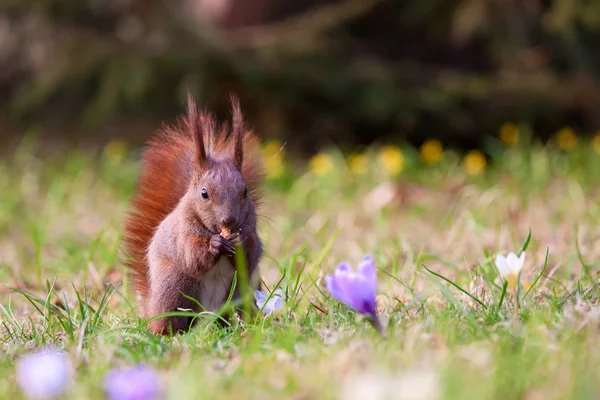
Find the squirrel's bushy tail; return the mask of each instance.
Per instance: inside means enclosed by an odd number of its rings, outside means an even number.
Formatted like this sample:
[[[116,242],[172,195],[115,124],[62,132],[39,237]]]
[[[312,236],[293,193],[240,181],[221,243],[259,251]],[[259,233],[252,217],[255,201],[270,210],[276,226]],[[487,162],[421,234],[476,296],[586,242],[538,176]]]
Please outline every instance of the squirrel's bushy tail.
[[[124,226],[123,241],[123,251],[125,258],[125,264],[132,276],[134,290],[142,297],[148,296],[148,268],[146,253],[155,231],[159,225],[175,208],[188,189],[193,175],[196,148],[194,138],[194,133],[200,125],[208,157],[215,158],[233,155],[233,144],[227,134],[228,128],[227,123],[219,128],[213,116],[209,113],[199,111],[193,98],[188,97],[188,113],[171,126],[165,124],[147,144],[142,156],[142,169],[136,190],[131,202],[131,207]],[[259,141],[250,131],[244,130],[242,174],[250,197],[257,209],[262,196],[260,189],[264,176]],[[240,107],[236,98],[232,97],[233,124],[243,123]]]

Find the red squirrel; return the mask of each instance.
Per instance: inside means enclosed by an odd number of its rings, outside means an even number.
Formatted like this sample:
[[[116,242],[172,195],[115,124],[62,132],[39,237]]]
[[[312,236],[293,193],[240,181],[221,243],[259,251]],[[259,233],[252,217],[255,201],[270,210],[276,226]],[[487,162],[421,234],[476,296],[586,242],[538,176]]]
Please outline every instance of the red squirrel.
[[[255,282],[262,253],[262,243],[257,233],[257,209],[261,198],[260,188],[263,176],[258,140],[252,132],[246,129],[238,100],[232,96],[232,124],[229,136],[227,123],[218,128],[213,114],[200,110],[192,97],[188,96],[187,115],[180,117],[175,125],[164,125],[148,143],[143,153],[143,167],[125,226],[123,240],[126,265],[132,274],[134,289],[141,307],[141,315],[146,318],[183,308],[201,311],[195,302],[185,298],[181,293],[196,299],[207,311],[216,311],[229,296],[235,271],[235,244],[241,244],[245,254],[250,282]],[[179,316],[158,318],[150,322],[149,329],[156,334],[186,331],[190,328],[191,318]],[[237,288],[233,299],[240,298]]]

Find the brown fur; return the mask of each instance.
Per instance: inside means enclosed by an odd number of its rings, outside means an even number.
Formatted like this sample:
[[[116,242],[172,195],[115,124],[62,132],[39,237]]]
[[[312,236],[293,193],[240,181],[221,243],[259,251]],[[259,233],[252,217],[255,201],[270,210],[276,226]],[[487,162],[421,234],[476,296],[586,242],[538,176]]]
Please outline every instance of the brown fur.
[[[213,306],[222,304],[221,293],[232,285],[227,280],[235,263],[227,251],[233,243],[219,236],[221,225],[230,224],[242,232],[241,237],[231,240],[242,240],[251,277],[255,272],[262,253],[262,245],[256,230],[256,209],[260,203],[260,188],[263,178],[258,139],[244,128],[242,114],[237,100],[232,97],[233,119],[231,136],[227,137],[228,126],[224,125],[218,130],[213,115],[199,110],[191,96],[188,100],[188,112],[172,126],[165,126],[149,142],[143,154],[143,168],[125,225],[123,241],[127,267],[132,275],[134,288],[140,300],[141,314],[147,317],[179,308],[197,309],[195,304],[181,296],[180,291],[197,299],[203,298]],[[176,331],[188,329],[189,320],[179,317],[151,321],[150,328],[154,333],[166,333],[170,328]],[[202,198],[202,188],[207,188],[209,199]],[[247,198],[242,197],[244,184],[247,189]]]

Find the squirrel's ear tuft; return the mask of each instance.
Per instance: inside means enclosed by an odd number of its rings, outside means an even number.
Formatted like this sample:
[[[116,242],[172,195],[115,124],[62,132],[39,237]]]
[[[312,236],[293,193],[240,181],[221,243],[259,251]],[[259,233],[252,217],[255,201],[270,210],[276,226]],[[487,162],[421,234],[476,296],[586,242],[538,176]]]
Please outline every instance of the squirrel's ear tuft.
[[[192,96],[188,94],[187,106],[188,110],[188,125],[191,132],[195,147],[195,152],[196,160],[200,167],[204,167],[208,161],[204,141],[203,122],[197,105]]]
[[[243,162],[243,146],[244,124],[243,117],[238,98],[234,95],[230,96],[232,108],[232,132],[234,143],[234,161],[238,169],[241,171]]]

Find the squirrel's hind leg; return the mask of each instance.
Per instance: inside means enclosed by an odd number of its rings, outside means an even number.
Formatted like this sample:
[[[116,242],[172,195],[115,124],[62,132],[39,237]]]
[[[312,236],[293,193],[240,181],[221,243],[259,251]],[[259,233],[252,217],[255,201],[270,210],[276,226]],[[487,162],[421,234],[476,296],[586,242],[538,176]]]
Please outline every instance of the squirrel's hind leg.
[[[152,281],[157,283],[150,288],[150,294],[146,306],[149,318],[164,313],[178,311],[178,308],[191,310],[198,312],[199,308],[197,303],[183,296],[182,293],[189,297],[197,298],[198,285],[198,281],[182,274],[173,269],[163,269],[159,278]],[[152,333],[166,335],[189,331],[193,317],[185,316],[171,316],[157,319],[150,322],[149,329]]]

